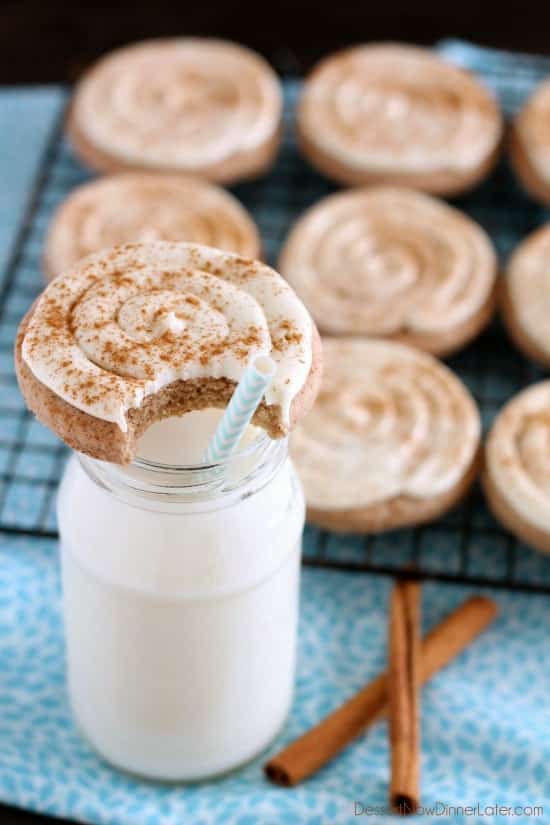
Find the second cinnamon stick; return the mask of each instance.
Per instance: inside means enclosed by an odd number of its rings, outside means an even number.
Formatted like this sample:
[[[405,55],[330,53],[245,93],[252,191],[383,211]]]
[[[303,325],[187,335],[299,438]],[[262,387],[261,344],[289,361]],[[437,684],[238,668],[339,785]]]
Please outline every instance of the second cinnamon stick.
[[[420,753],[420,584],[415,581],[398,581],[392,591],[390,604],[388,686],[389,730],[391,755],[390,807],[396,813],[404,815],[415,813],[419,804]]]
[[[294,786],[313,774],[340,752],[345,746],[362,733],[385,712],[387,697],[387,674],[382,673],[314,727],[271,758],[265,766],[266,776],[274,782],[283,786]],[[476,596],[468,599],[446,617],[424,637],[421,647],[421,682],[426,682],[438,671],[453,659],[494,620],[497,614],[497,607],[494,601],[484,596]]]

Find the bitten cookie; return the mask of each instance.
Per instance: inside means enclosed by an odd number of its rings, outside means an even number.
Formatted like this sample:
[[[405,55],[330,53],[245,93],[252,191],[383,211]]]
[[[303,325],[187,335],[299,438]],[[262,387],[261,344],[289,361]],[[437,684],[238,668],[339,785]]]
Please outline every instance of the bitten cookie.
[[[128,463],[134,456],[137,438],[156,420],[204,408],[225,406],[251,357],[269,353],[276,363],[276,374],[253,420],[273,437],[284,437],[312,406],[320,381],[321,365],[320,346],[316,329],[305,307],[278,273],[260,262],[194,244],[159,242],[148,244],[130,244],[87,258],[50,282],[22,322],[16,344],[16,366],[19,383],[29,408],[70,446],[93,457],[117,463]]]
[[[483,484],[490,508],[498,520],[521,540],[544,552],[550,552],[550,380],[533,385],[515,396],[504,408],[497,417],[488,436],[485,451],[485,467],[483,475]]]
[[[546,367],[550,367],[550,334],[549,317],[550,295],[550,224],[534,232],[518,246],[511,257],[502,283],[501,296],[501,305],[503,320],[512,340],[525,355]]]
[[[191,173],[218,182],[226,183],[258,175],[271,165],[279,145],[282,108],[282,95],[277,77],[267,63],[253,51],[233,43],[215,39],[184,38],[151,40],[118,49],[101,59],[84,75],[75,92],[68,123],[68,131],[77,154],[93,169],[103,172],[138,170]]]
[[[142,173],[121,173],[85,184],[75,189],[62,204],[55,215],[48,232],[44,258],[45,273],[48,280],[71,267],[80,259],[90,254],[129,242],[149,242],[159,240],[195,242],[252,258],[260,258],[261,244],[258,229],[245,209],[231,194],[216,186],[195,178]]]
[[[427,195],[406,189],[381,187],[370,189],[355,189],[329,196],[307,211],[292,230],[281,255],[279,269],[308,307],[322,333],[387,337],[416,346],[437,355],[446,355],[458,349],[475,337],[488,322],[494,310],[497,257],[488,236],[475,222],[457,210]]]
[[[446,367],[431,356],[401,344],[376,339],[324,338],[323,343],[324,375],[321,392],[311,413],[291,436],[291,453],[305,488],[309,521],[326,528],[346,532],[379,532],[433,520],[451,507],[464,496],[477,474],[480,437],[480,418],[474,401],[461,381]]]
[[[510,131],[509,154],[512,165],[522,185],[532,197],[546,205],[550,204],[550,79],[540,85],[528,99],[513,121]]]
[[[446,62],[429,50],[398,44],[374,44],[355,47],[338,52],[321,61],[307,80],[298,110],[298,136],[305,155],[325,175],[339,182],[352,185],[386,183],[409,186],[437,194],[451,195],[470,189],[486,176],[498,158],[502,135],[502,116],[495,100],[473,75]]]

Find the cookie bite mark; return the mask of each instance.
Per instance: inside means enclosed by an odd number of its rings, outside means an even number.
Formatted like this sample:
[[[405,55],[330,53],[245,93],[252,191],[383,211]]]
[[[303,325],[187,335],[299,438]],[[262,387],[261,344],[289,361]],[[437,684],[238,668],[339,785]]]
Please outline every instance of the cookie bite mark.
[[[242,257],[191,244],[160,242],[146,245],[130,244],[85,260],[69,272],[54,279],[34,305],[21,328],[17,346],[18,376],[28,405],[45,422],[73,447],[78,430],[78,449],[90,455],[112,461],[131,460],[137,437],[157,418],[211,406],[224,407],[252,356],[270,353],[277,365],[276,375],[254,419],[274,437],[284,436],[311,407],[319,384],[320,354],[316,330],[306,309],[285,281],[271,268]],[[101,444],[96,437],[97,421],[111,423],[109,439]],[[94,430],[86,442],[86,424]]]

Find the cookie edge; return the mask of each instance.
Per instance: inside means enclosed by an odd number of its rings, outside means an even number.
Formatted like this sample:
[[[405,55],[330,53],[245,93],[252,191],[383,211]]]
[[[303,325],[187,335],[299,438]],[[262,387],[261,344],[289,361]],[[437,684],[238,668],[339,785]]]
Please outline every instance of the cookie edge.
[[[408,496],[400,496],[362,508],[335,510],[325,510],[307,505],[307,521],[313,525],[339,533],[378,534],[392,530],[415,527],[435,520],[447,512],[464,499],[479,476],[481,461],[481,448],[478,443],[475,454],[459,480],[452,488],[444,493],[429,499],[421,499]]]
[[[103,420],[78,409],[63,399],[36,378],[22,357],[22,347],[24,336],[35,307],[36,301],[22,319],[16,336],[14,357],[16,375],[21,392],[30,411],[72,449],[96,459],[119,464],[129,464],[136,456],[137,440],[151,424],[164,418],[210,407],[225,408],[237,383],[225,378],[216,379],[208,378],[172,382],[157,393],[150,395],[140,407],[127,412],[128,429],[125,434],[116,423]],[[276,439],[285,437],[310,410],[320,388],[322,373],[322,356],[321,339],[312,319],[312,362],[306,381],[292,401],[288,429],[281,424],[281,407],[262,402],[252,421]]]
[[[485,459],[484,466],[481,476],[481,484],[488,507],[497,522],[521,541],[540,552],[550,555],[550,534],[531,524],[527,521],[505,501],[491,477],[487,459],[487,448],[485,448]]]
[[[101,174],[113,174],[121,172],[137,172],[189,176],[195,176],[222,185],[229,185],[259,177],[272,167],[278,154],[282,140],[283,131],[281,114],[277,127],[272,135],[253,150],[238,152],[223,160],[212,164],[190,168],[174,168],[140,164],[126,161],[95,146],[86,136],[76,122],[75,112],[75,102],[78,91],[77,86],[67,114],[65,130],[75,154],[86,167]]]
[[[174,176],[153,171],[133,170],[120,172],[86,181],[73,188],[68,195],[56,208],[50,220],[47,230],[41,262],[42,273],[46,284],[63,271],[54,266],[52,262],[55,257],[53,250],[55,248],[54,235],[58,227],[65,219],[65,213],[69,211],[74,200],[86,189],[98,186],[104,181],[113,182],[113,179],[129,176],[145,176],[150,178]],[[232,202],[237,212],[242,212],[241,216],[245,221],[245,229],[251,244],[251,250],[244,253],[225,249],[221,251],[237,254],[257,260],[263,261],[263,245],[259,228],[250,212],[233,193],[212,182],[200,179],[195,176],[182,174],[174,177],[217,189]],[[100,253],[100,249],[84,255]],[[184,237],[178,240],[189,242]],[[120,245],[129,241],[119,241]],[[75,262],[68,266],[73,266]]]
[[[507,138],[507,152],[510,163],[517,180],[524,192],[537,202],[545,206],[550,206],[550,183],[545,182],[536,172],[530,160],[528,152],[521,137],[520,131],[518,127],[518,115],[509,127]]]

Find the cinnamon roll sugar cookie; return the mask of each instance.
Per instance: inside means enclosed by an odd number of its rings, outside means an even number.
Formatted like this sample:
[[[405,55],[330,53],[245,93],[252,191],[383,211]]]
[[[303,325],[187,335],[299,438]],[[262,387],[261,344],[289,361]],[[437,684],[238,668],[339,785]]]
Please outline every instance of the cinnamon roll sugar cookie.
[[[515,118],[510,129],[509,154],[512,165],[521,183],[531,196],[546,205],[550,205],[550,79],[540,85],[529,98]]]
[[[147,242],[161,240],[194,242],[218,248],[252,258],[260,258],[261,246],[259,232],[248,213],[234,197],[219,187],[195,178],[142,173],[122,173],[84,184],[74,190],[57,211],[48,233],[44,261],[46,275],[49,279],[73,266],[80,259],[92,253],[128,242]]]
[[[546,367],[550,367],[550,332],[549,319],[550,297],[550,223],[534,232],[518,246],[512,255],[502,282],[501,299],[502,316],[510,336],[519,349],[528,357],[540,363]]]
[[[282,95],[277,77],[267,63],[253,51],[233,43],[215,39],[183,38],[151,40],[116,50],[98,61],[85,75],[76,89],[68,122],[68,130],[76,151],[91,168],[104,172],[132,169],[191,173],[224,183],[258,175],[269,167],[279,146],[282,109]]]
[[[489,434],[486,445],[483,484],[490,507],[497,519],[514,534],[527,543],[544,552],[550,552],[550,380],[531,386],[513,398],[498,415]]]
[[[324,338],[323,343],[324,375],[321,391],[312,412],[291,436],[291,453],[305,488],[309,520],[315,524],[338,531],[375,532],[418,524],[436,518],[463,497],[476,476],[480,437],[480,418],[474,401],[461,381],[446,367],[431,356],[409,347],[389,341],[348,338]]]
[[[355,47],[338,52],[322,61],[313,71],[306,84],[298,109],[298,135],[305,154],[322,173],[339,182],[352,185],[380,183],[390,183],[418,188],[436,194],[456,194],[472,187],[487,175],[497,159],[502,136],[502,118],[496,101],[474,76],[444,61],[429,50],[397,44],[375,44]]]
[[[269,353],[277,365],[275,377],[253,420],[273,437],[285,436],[312,406],[320,380],[320,347],[317,332],[306,309],[287,284],[276,272],[260,262],[194,244],[158,242],[147,244],[129,244],[85,259],[50,282],[21,324],[16,344],[16,365],[19,384],[28,405],[38,418],[76,450],[103,460],[126,464],[133,458],[137,439],[153,421],[193,410],[225,406],[251,357]]]
[[[427,195],[406,189],[380,187],[371,189],[355,189],[329,196],[307,211],[290,233],[279,262],[279,269],[308,307],[322,333],[389,337],[439,355],[446,355],[467,343],[487,324],[494,310],[497,267],[496,254],[486,233],[468,217],[457,210]]]

